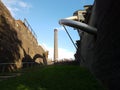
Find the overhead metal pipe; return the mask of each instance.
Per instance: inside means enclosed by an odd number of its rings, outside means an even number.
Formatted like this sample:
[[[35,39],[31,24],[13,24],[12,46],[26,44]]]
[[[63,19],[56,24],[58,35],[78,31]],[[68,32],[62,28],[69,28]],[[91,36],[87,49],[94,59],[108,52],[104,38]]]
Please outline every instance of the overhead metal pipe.
[[[81,22],[70,20],[66,19],[63,19],[59,20],[59,22],[60,25],[65,25],[79,29],[88,33],[96,35],[97,33],[97,29],[96,28]]]
[[[78,20],[78,16],[73,16],[69,17],[65,18],[65,19],[74,20]]]

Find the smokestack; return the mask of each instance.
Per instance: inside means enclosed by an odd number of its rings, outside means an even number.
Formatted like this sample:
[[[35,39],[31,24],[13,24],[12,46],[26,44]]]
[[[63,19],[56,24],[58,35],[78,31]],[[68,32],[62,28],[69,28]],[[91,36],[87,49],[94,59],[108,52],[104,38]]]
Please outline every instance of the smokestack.
[[[58,61],[58,30],[56,29],[54,29],[54,62]]]

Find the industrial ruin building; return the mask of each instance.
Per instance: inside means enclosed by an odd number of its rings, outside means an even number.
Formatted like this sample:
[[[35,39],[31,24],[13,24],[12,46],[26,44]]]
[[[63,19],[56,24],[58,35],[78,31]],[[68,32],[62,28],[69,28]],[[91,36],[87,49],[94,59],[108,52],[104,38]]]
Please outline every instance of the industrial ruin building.
[[[77,50],[75,56],[77,61],[78,60],[80,64],[80,65],[89,69],[97,78],[107,89],[108,90],[120,90],[119,82],[120,80],[120,32],[119,28],[120,24],[120,20],[119,16],[120,10],[119,6],[120,4],[119,0],[113,1],[115,0],[95,0],[93,5],[87,5],[87,8],[85,5],[85,11],[86,11],[83,15],[82,19],[78,17],[80,17],[78,11],[77,12],[73,18],[66,19],[62,19],[58,22],[60,22],[60,24],[70,26],[77,29],[78,32],[80,36],[80,40],[77,41]],[[78,18],[76,21],[76,17]]]

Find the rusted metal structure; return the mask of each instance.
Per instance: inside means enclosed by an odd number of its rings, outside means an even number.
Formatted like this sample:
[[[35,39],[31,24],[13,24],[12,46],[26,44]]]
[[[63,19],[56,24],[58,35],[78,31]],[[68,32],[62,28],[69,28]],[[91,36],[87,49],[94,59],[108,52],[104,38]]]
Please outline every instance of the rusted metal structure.
[[[119,7],[120,3],[119,0],[113,1],[115,0],[95,0],[93,5],[89,5],[85,6],[85,10],[75,12],[73,15],[73,17],[65,18],[67,19],[62,19],[58,22],[60,22],[60,24],[70,26],[77,29],[78,32],[80,36],[80,40],[78,40],[76,44],[77,46],[77,50],[75,55],[76,59],[80,61],[80,65],[88,68],[97,78],[108,90],[120,90],[119,82],[120,80],[120,37],[120,29],[119,31],[120,20],[119,15],[120,11]]]

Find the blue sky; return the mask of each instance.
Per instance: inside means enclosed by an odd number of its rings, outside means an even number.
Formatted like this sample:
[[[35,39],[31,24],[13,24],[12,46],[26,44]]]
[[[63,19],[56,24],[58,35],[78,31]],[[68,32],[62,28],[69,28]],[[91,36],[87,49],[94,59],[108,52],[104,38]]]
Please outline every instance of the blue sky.
[[[15,19],[19,19],[24,20],[22,19],[26,18],[32,27],[35,32],[37,36],[38,43],[44,47],[48,50],[49,50],[49,58],[52,58],[53,56],[53,48],[54,44],[53,43],[54,34],[54,30],[56,27],[59,31],[58,32],[58,40],[59,54],[59,58],[73,58],[73,56],[76,51],[73,45],[67,35],[63,28],[58,24],[58,22],[60,19],[68,17],[73,15],[73,14],[76,10],[80,10],[84,9],[83,6],[86,5],[93,4],[93,1],[95,0],[2,0],[7,7],[10,11],[12,15]],[[71,36],[74,41],[79,40],[79,37],[77,31],[76,32],[73,28],[67,27],[68,30]]]

